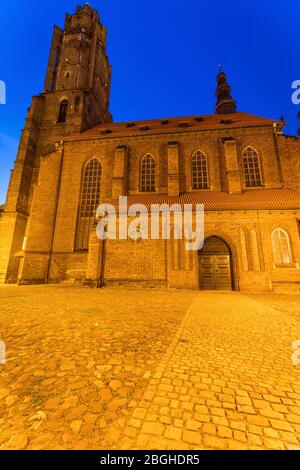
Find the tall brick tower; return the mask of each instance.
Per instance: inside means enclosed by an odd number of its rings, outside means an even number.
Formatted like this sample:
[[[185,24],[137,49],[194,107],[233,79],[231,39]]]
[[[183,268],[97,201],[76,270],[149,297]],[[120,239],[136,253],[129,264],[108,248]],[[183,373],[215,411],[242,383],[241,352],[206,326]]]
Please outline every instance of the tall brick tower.
[[[26,239],[26,229],[31,210],[31,203],[34,186],[38,181],[40,161],[41,157],[52,153],[64,136],[83,131],[100,123],[111,122],[112,118],[109,112],[109,106],[111,75],[111,68],[106,52],[106,29],[100,22],[97,11],[86,4],[84,7],[78,7],[74,15],[66,15],[65,25],[63,31],[55,25],[46,76],[44,92],[32,99],[21,138],[17,157],[10,181],[4,212],[0,216],[0,283],[12,283],[17,282],[22,253]]]

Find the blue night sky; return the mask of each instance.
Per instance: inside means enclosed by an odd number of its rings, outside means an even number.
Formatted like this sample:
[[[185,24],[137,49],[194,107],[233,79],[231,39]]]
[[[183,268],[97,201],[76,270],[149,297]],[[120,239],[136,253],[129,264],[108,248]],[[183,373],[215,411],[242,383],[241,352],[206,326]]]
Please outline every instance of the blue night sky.
[[[276,119],[283,115],[288,123],[286,133],[295,135],[299,122],[295,119],[300,107],[291,103],[292,81],[300,80],[299,59],[299,28],[300,0],[216,0],[212,1],[186,0],[92,0],[91,5],[99,11],[101,20],[108,29],[108,53],[113,69],[111,111],[115,121],[194,115],[214,112],[215,98],[215,79],[218,71],[217,64],[222,63],[232,87],[232,95],[238,102],[238,110]],[[63,28],[65,12],[73,13],[80,2],[71,0],[1,0],[0,60],[0,79],[7,83],[7,105],[0,105],[0,204],[4,202],[11,168],[15,159],[20,134],[32,95],[42,92],[54,23]]]

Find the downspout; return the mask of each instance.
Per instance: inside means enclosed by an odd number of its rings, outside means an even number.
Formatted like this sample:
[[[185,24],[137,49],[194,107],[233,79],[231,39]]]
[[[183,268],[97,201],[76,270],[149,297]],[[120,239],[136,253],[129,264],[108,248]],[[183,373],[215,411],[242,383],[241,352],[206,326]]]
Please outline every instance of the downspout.
[[[101,264],[100,269],[100,279],[97,283],[97,288],[102,288],[104,287],[105,277],[105,270],[106,252],[106,240],[102,240],[101,242],[102,244]]]
[[[97,283],[97,287],[99,288],[103,288],[105,283],[105,273],[106,253],[106,240],[104,236],[103,239],[101,241],[102,246],[101,253],[100,275],[100,278],[98,282]],[[108,230],[108,228],[109,227],[105,226],[104,230],[107,234]],[[108,213],[106,211],[105,216],[106,217],[107,217]]]
[[[45,284],[49,283],[49,278],[52,258],[54,241],[54,237],[56,228],[57,219],[58,207],[60,191],[61,182],[64,157],[64,150],[63,141],[61,141],[60,144],[55,144],[58,145],[62,145],[61,160],[60,165],[58,183],[57,181],[56,197],[53,218],[53,224],[50,242],[50,245],[48,261],[47,266],[45,280]]]
[[[273,126],[273,135],[275,150],[276,158],[278,169],[279,176],[280,182],[281,187],[285,186],[284,185],[282,168],[281,164],[279,147],[278,143],[277,130],[277,123],[274,123]]]

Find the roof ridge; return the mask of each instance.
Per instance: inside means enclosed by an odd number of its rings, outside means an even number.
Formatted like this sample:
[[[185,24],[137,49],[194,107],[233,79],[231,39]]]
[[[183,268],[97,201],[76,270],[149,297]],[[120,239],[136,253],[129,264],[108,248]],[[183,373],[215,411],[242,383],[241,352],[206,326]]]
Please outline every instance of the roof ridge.
[[[166,118],[160,118],[140,120],[104,123],[100,123],[95,126],[80,133],[70,135],[65,137],[63,141],[70,141],[85,138],[98,138],[105,139],[120,135],[125,136],[130,136],[138,134],[145,135],[150,132],[155,133],[168,133],[169,131],[176,132],[187,132],[196,130],[219,129],[228,129],[231,127],[244,127],[266,125],[273,125],[275,121],[271,119],[258,116],[243,112],[238,112],[230,114],[207,114],[191,116],[182,116]],[[183,122],[187,125],[182,126]]]

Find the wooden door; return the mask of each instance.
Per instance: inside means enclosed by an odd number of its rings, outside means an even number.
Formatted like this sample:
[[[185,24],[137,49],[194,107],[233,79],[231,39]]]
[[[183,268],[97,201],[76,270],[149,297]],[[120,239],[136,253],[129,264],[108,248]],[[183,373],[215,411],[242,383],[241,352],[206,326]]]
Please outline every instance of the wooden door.
[[[201,290],[232,290],[231,258],[230,252],[227,245],[221,240],[216,237],[212,237],[205,242],[203,250],[199,252],[200,283]]]
[[[200,268],[201,288],[204,290],[232,290],[231,274],[230,259],[230,255],[204,255],[200,257]]]
[[[228,255],[215,255],[214,258],[214,270],[215,286],[215,290],[232,290],[231,283],[231,277],[230,256]]]

